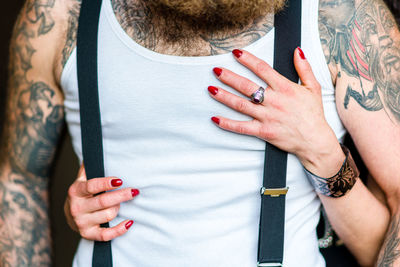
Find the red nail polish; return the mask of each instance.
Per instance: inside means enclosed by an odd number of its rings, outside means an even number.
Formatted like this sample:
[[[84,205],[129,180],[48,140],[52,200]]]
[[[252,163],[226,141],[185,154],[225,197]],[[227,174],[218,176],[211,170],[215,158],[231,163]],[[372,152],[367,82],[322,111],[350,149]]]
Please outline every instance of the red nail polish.
[[[121,179],[115,179],[111,180],[111,185],[114,187],[118,187],[122,185],[123,183]]]
[[[234,49],[232,52],[236,58],[240,58],[242,56],[243,52],[242,51],[238,49]]]
[[[219,125],[220,121],[220,119],[216,117],[212,117],[211,119],[215,124]]]
[[[131,191],[132,197],[134,197],[138,195],[139,195],[140,191],[137,189],[132,189]]]
[[[221,75],[222,71],[222,69],[220,68],[214,68],[213,70],[217,77],[219,77]]]
[[[212,95],[216,95],[218,92],[218,88],[217,88],[213,86],[209,86],[208,89],[208,90]]]
[[[128,221],[125,225],[125,227],[128,231],[129,229],[133,224],[135,222],[132,220]]]
[[[300,47],[298,47],[299,54],[302,59],[305,60],[306,59],[304,53]]]

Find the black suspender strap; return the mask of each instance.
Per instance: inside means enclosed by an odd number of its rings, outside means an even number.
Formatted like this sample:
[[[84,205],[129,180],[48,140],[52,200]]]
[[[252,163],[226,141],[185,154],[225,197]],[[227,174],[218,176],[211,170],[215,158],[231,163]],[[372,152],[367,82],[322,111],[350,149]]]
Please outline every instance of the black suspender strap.
[[[266,143],[264,170],[263,186],[261,190],[261,207],[259,236],[258,259],[258,266],[282,266],[283,259],[285,215],[286,183],[287,153],[275,147],[268,143]],[[288,0],[288,7],[275,15],[274,67],[278,72],[292,81],[297,83],[299,78],[293,64],[293,58],[294,50],[301,44],[301,0]]]
[[[104,167],[103,152],[102,133],[98,91],[97,53],[98,27],[102,0],[82,0],[79,22],[77,42],[77,63],[79,91],[80,113],[82,141],[82,150],[87,179],[99,177],[104,177]],[[94,245],[92,267],[112,267],[111,242],[98,242],[96,241]],[[110,227],[107,222],[100,227]]]

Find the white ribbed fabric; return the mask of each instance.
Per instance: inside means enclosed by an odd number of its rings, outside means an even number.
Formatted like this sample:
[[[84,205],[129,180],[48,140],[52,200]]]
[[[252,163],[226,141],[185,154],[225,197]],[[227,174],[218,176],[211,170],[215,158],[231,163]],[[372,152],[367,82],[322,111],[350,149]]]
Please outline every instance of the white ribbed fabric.
[[[159,54],[138,45],[122,30],[115,17],[109,0],[104,0],[101,13],[99,37],[99,91],[104,143],[105,174],[122,177],[125,187],[139,188],[141,193],[135,200],[122,204],[119,215],[111,224],[113,226],[126,219],[134,219],[135,223],[128,233],[112,241],[114,267],[126,266],[151,267],[165,266],[218,267],[223,265],[234,267],[255,266],[256,262],[260,200],[259,191],[261,185],[265,143],[254,137],[244,136],[224,131],[215,126],[209,119],[214,115],[220,115],[235,119],[245,120],[250,119],[212,100],[207,91],[207,85],[217,85],[235,91],[221,84],[213,75],[212,68],[218,66],[226,67],[263,85],[262,81],[236,61],[231,54],[202,57],[181,57]],[[287,198],[284,266],[326,266],[318,250],[315,228],[319,218],[320,203],[296,156],[288,155],[287,183],[290,188]],[[318,0],[303,0],[303,24],[302,47],[323,89],[323,99],[326,118],[340,140],[345,132],[336,112],[334,90],[319,40],[318,25]],[[76,64],[76,52],[72,53],[62,75],[62,86],[65,93],[65,103],[66,117],[76,153],[82,159]],[[245,48],[272,65],[274,30],[264,37]],[[73,266],[79,267],[91,266],[93,242],[82,239],[76,254]]]

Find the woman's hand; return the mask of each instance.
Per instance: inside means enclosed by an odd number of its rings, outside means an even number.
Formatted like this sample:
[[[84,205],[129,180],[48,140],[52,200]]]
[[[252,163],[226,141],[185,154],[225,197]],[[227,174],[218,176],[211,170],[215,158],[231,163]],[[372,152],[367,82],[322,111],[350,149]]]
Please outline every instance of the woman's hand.
[[[245,78],[226,69],[214,68],[214,72],[219,80],[243,94],[246,98],[232,94],[220,88],[210,86],[208,89],[213,98],[231,108],[254,118],[250,121],[236,121],[218,116],[211,119],[220,127],[226,130],[242,134],[253,135],[266,141],[285,151],[295,154],[301,161],[304,167],[313,173],[323,175],[329,173],[335,174],[344,160],[344,155],[334,133],[326,121],[323,110],[320,85],[314,76],[312,70],[301,49],[297,48],[294,53],[294,64],[302,83],[301,85],[290,81],[281,75],[265,62],[244,50],[234,50],[233,53],[239,62],[251,70],[269,86],[265,89],[264,100],[261,104],[253,104],[248,98],[261,86]],[[333,159],[338,164],[331,164]]]
[[[89,240],[104,241],[108,241],[113,239],[126,233],[133,224],[133,220],[127,220],[111,228],[101,228],[100,224],[106,223],[114,219],[117,215],[120,207],[120,203],[131,200],[140,193],[137,189],[125,188],[97,195],[96,194],[118,188],[123,184],[122,180],[114,177],[97,178],[87,181],[84,166],[81,166],[76,181],[70,186],[64,207],[64,211],[69,225],[73,230],[78,232],[82,237]]]

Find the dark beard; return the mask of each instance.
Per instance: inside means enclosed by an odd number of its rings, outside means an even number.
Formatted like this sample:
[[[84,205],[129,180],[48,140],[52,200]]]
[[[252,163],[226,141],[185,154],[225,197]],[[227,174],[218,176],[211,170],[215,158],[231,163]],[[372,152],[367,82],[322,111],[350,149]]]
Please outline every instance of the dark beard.
[[[221,36],[222,39],[225,34],[239,32],[258,19],[270,13],[280,9],[284,6],[285,0],[274,0],[266,1],[264,8],[260,10],[254,9],[245,9],[238,12],[235,8],[218,5],[218,0],[208,0],[216,3],[214,5],[210,5],[207,10],[202,11],[198,10],[189,10],[191,9],[181,10],[178,8],[169,6],[163,3],[164,0],[149,0],[144,2],[151,11],[153,19],[153,24],[156,23],[159,30],[158,35],[166,42],[173,44],[179,43],[185,46],[190,46],[193,37],[210,36]],[[266,4],[270,2],[275,4]],[[239,1],[236,3],[244,3]],[[154,22],[154,18],[156,18],[156,22]],[[182,2],[178,0],[177,2]]]

